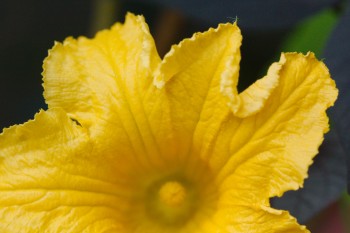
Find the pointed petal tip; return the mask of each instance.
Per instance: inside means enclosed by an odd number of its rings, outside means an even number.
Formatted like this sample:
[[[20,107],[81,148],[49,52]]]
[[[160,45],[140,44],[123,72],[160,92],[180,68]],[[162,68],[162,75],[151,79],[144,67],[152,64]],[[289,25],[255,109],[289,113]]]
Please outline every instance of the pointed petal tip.
[[[329,97],[329,101],[327,107],[329,107],[333,106],[338,96],[339,91],[337,87],[334,79],[332,79],[329,69],[323,61],[324,60],[319,60],[313,52],[310,51],[306,53],[306,54],[294,52],[283,53],[284,59],[290,59],[288,60],[297,59],[306,59],[307,62],[312,62],[317,63],[319,64],[324,76],[326,80],[326,84],[333,88],[332,89],[329,93],[325,93],[330,96]]]
[[[213,38],[219,37],[219,35],[226,35],[227,41],[227,50],[234,51],[232,52],[234,55],[241,45],[242,37],[241,32],[236,22],[232,23],[228,23],[220,24],[215,28],[211,28],[204,32],[198,32],[193,34],[191,38],[187,38],[183,40],[178,44],[172,46],[170,50],[164,57],[154,76],[154,83],[159,89],[163,86],[177,73],[184,69],[186,64],[181,63],[177,57],[188,56],[189,54],[188,52],[192,46],[193,47],[199,46],[204,43],[207,44],[208,41],[213,41]],[[171,69],[167,63],[174,63]]]
[[[144,16],[142,15],[138,15],[128,11],[126,14],[125,19],[125,21],[132,19],[144,19]]]
[[[238,93],[234,94],[232,90],[230,91],[231,95],[231,100],[229,104],[234,115],[240,118],[244,118],[252,116],[257,113],[263,108],[271,93],[278,85],[279,81],[279,73],[286,61],[285,55],[282,53],[279,61],[274,63],[270,66],[268,70],[267,75],[260,79],[259,79],[245,90],[239,94]]]

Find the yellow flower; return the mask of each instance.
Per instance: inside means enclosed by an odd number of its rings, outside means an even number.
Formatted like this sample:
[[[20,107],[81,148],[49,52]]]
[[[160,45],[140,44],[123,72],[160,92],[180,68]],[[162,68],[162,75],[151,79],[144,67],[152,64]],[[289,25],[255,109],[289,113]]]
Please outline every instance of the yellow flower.
[[[300,187],[328,128],[328,119],[324,111],[335,102],[337,91],[326,67],[310,53],[306,55],[294,53],[282,54],[280,61],[272,64],[265,76],[240,94],[237,90],[240,56],[241,34],[236,24],[221,24],[218,28],[199,33],[173,47],[163,60],[159,58],[152,38],[142,16],[128,14],[125,24],[116,24],[111,29],[99,32],[93,40],[82,37],[76,39],[68,38],[62,43],[56,43],[44,62],[44,95],[49,107],[47,111],[40,111],[34,119],[24,124],[5,129],[0,138],[0,232],[138,232],[142,233],[171,232],[294,232],[309,232],[286,212],[270,208],[269,198]]]

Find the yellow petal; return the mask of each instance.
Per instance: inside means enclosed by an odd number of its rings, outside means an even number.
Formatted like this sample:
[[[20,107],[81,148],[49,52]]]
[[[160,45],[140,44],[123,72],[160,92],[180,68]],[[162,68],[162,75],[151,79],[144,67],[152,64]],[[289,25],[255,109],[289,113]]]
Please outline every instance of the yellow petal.
[[[219,188],[220,198],[219,203],[224,206],[227,205],[247,205],[248,203],[252,205],[263,205],[268,206],[270,201],[266,198],[269,194],[269,187],[268,185],[271,179],[271,170],[264,168],[269,164],[274,164],[276,158],[271,152],[265,152],[260,154],[256,155],[240,165],[234,172],[227,177],[223,183],[219,184]]]
[[[92,41],[82,37],[77,40],[69,38],[62,44],[56,43],[44,64],[45,97],[49,105],[49,110],[40,112],[33,121],[6,130],[0,137],[0,217],[0,232],[35,232],[41,230],[56,232],[98,232],[102,231],[127,232],[308,232],[285,212],[271,209],[269,205],[269,197],[282,194],[286,190],[298,188],[302,183],[309,165],[328,128],[328,121],[325,111],[336,99],[337,91],[323,63],[316,60],[313,55],[283,54],[280,62],[272,64],[267,75],[238,95],[237,88],[240,54],[241,34],[236,24],[223,24],[204,33],[198,33],[174,47],[160,63],[152,38],[142,17],[129,14],[124,25],[117,24],[110,30],[101,31]]]
[[[171,117],[174,130],[178,136],[178,144],[183,150],[179,152],[180,156],[186,157],[192,154],[192,158],[197,153],[210,153],[211,142],[216,135],[223,121],[227,118],[230,113],[227,103],[227,99],[222,95],[221,85],[222,77],[230,77],[230,81],[236,85],[238,80],[240,53],[239,48],[241,44],[241,36],[240,31],[236,24],[221,24],[217,29],[209,29],[207,32],[194,34],[192,38],[183,40],[179,45],[173,46],[168,54],[166,54],[162,62],[155,73],[155,83],[160,89],[165,90],[166,96],[168,100],[171,113]],[[192,145],[192,151],[189,151]]]
[[[324,133],[328,131],[328,120],[325,111],[328,107],[332,106],[337,96],[337,90],[333,81],[330,77],[328,70],[323,63],[317,60],[311,52],[305,56],[300,54],[288,53],[281,56],[283,64],[279,73],[279,84],[271,92],[264,107],[254,116],[242,119],[231,119],[226,128],[220,133],[210,164],[220,170],[217,179],[225,184],[225,179],[235,174],[235,170],[242,164],[250,164],[249,159],[263,153],[268,153],[274,156],[273,160],[263,164],[260,169],[255,169],[255,176],[263,176],[270,171],[270,177],[268,197],[282,195],[285,191],[299,188],[307,174],[307,170],[313,158],[318,152],[318,148],[322,141]],[[216,154],[220,154],[221,159],[215,158]],[[225,148],[229,148],[229,152],[225,152]]]
[[[121,232],[125,232],[121,227],[121,222],[123,211],[130,206],[130,199],[123,197],[130,192],[130,183],[127,188],[121,184],[121,180],[130,178],[122,176],[120,172],[123,168],[110,161],[108,156],[102,157],[100,153],[95,153],[93,143],[89,141],[86,130],[70,119],[61,109],[51,109],[46,112],[42,111],[36,115],[35,119],[23,125],[15,126],[5,130],[0,136],[0,232],[36,232],[40,231],[51,232],[98,232],[106,230]]]
[[[268,207],[260,206],[234,206],[227,205],[225,206],[220,206],[220,210],[212,219],[217,227],[218,225],[223,232],[232,232],[239,233],[256,232],[263,233],[268,232],[272,232],[295,233],[308,233],[309,231],[303,226],[299,225],[293,217],[291,217],[287,211],[281,211],[273,209]],[[213,232],[218,229],[213,228]]]
[[[65,40],[63,44],[57,43],[50,52],[44,63],[44,95],[49,107],[61,107],[71,116],[89,130],[90,135],[95,141],[100,150],[112,151],[119,156],[123,155],[134,156],[145,167],[151,167],[163,162],[159,157],[169,145],[168,141],[171,136],[171,127],[168,108],[161,95],[161,91],[155,88],[151,74],[160,61],[152,38],[143,17],[127,14],[125,24],[116,24],[111,29],[99,32],[93,40],[81,37],[76,40],[69,38]]]
[[[242,117],[247,117],[252,115],[256,113],[261,110],[264,106],[272,91],[278,84],[279,78],[279,72],[282,66],[285,61],[281,60],[280,62],[272,64],[268,71],[266,76],[258,80],[237,96],[235,97],[239,99],[239,106],[235,105],[232,101],[229,102],[233,112],[235,116]]]
[[[125,24],[116,23],[110,30],[105,30],[98,33],[94,39],[88,39],[82,36],[76,40],[72,38],[68,38],[62,43],[55,43],[54,47],[49,51],[49,56],[45,59],[43,67],[44,85],[44,95],[49,107],[60,107],[72,115],[82,124],[87,127],[94,123],[96,117],[101,118],[106,118],[106,114],[112,110],[108,108],[108,104],[112,101],[117,105],[121,98],[126,98],[124,92],[136,92],[142,97],[152,81],[151,74],[160,61],[152,38],[142,16],[136,16],[131,13],[127,14]]]

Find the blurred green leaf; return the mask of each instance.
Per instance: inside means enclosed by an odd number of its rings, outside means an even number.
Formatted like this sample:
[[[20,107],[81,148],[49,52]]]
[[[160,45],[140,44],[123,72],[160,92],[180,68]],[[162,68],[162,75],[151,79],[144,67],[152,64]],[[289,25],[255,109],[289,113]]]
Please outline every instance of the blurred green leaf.
[[[282,45],[281,51],[299,52],[306,53],[310,51],[314,52],[319,59],[323,51],[323,49],[330,34],[338,19],[337,14],[331,9],[327,9],[305,20],[298,24],[295,28],[287,37],[285,41]]]

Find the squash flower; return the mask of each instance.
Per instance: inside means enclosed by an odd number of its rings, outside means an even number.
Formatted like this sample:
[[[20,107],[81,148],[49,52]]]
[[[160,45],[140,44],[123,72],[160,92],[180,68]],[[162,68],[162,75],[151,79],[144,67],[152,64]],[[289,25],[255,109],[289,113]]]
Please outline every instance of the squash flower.
[[[137,232],[141,233],[172,232],[226,232],[245,233],[268,232],[309,232],[286,211],[273,209],[270,205],[269,198],[282,195],[286,190],[295,190],[302,186],[308,169],[329,127],[326,109],[332,106],[337,96],[337,90],[326,66],[312,54],[282,53],[280,60],[271,65],[266,75],[239,94],[237,90],[239,72],[241,33],[236,23],[222,24],[203,33],[198,33],[176,45],[161,60],[143,17],[128,13],[124,24],[117,23],[109,30],[102,30],[92,40],[81,36],[77,39],[68,38],[62,43],[55,43],[43,65],[44,96],[49,108],[36,113],[34,120],[5,129],[0,137],[0,232]]]

